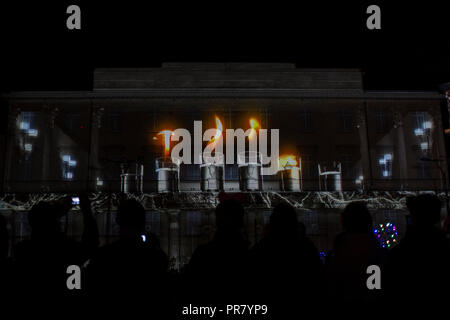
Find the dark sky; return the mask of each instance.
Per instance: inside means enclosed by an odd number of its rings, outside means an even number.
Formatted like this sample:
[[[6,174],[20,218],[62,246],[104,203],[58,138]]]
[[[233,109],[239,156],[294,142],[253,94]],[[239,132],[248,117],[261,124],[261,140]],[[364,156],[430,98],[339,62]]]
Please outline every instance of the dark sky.
[[[448,9],[436,4],[432,6],[423,1],[392,4],[381,2],[363,1],[358,4],[315,1],[316,5],[304,5],[301,0],[294,6],[293,2],[272,1],[266,4],[260,1],[250,5],[229,1],[185,2],[181,5],[174,1],[120,1],[116,3],[93,1],[60,1],[54,3],[41,1],[15,1],[10,4],[0,3],[1,43],[1,90],[90,90],[92,85],[92,70],[97,67],[136,67],[157,66],[164,62],[176,61],[249,62],[295,62],[298,67],[339,68],[361,68],[365,74],[364,80],[366,89],[392,89],[437,90],[440,83],[450,81],[450,15]],[[71,4],[79,4],[82,11],[82,31],[70,31],[66,29],[66,7]],[[382,11],[382,30],[371,31],[366,29],[366,9],[369,4],[378,4]]]

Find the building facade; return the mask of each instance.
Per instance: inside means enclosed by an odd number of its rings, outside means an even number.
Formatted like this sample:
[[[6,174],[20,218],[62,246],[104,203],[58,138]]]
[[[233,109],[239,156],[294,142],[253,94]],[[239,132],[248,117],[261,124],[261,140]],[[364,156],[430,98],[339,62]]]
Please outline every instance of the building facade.
[[[292,64],[196,63],[166,63],[160,68],[138,69],[97,69],[94,73],[93,90],[60,92],[14,92],[4,96],[9,112],[2,185],[4,194],[71,194],[88,190],[94,193],[114,194],[121,191],[121,176],[124,164],[141,163],[143,168],[142,194],[157,194],[158,176],[155,160],[164,155],[160,131],[184,128],[194,132],[194,121],[202,120],[203,130],[216,127],[215,116],[220,118],[225,128],[250,128],[249,119],[257,119],[262,129],[280,129],[280,154],[294,154],[301,162],[301,192],[314,194],[325,191],[340,191],[342,200],[353,192],[372,195],[377,192],[444,191],[447,185],[447,167],[441,107],[445,97],[437,92],[364,91],[361,70],[297,69]],[[204,241],[213,230],[211,209],[198,210],[196,206],[183,203],[184,208],[172,209],[152,204],[150,212],[152,229],[161,235],[162,243],[180,265],[186,260],[197,243]],[[328,216],[320,206],[300,207],[301,218],[321,250],[327,250],[334,234],[339,230],[337,214],[339,208],[328,207]],[[181,164],[179,192],[195,193],[201,190],[201,173],[199,164]],[[248,232],[251,239],[257,242],[272,205],[265,205],[266,209],[249,213]],[[238,164],[227,164],[224,168],[224,191],[240,192]],[[338,167],[340,171],[340,188],[328,190],[322,186],[320,173],[325,168]],[[263,176],[262,192],[282,194],[278,175]],[[105,237],[115,235],[110,217],[101,219]],[[397,205],[377,207],[383,217],[403,208]],[[376,221],[393,220],[377,217]],[[70,228],[76,228],[76,223],[69,224]]]
[[[140,160],[144,165],[144,192],[155,192],[155,160],[163,151],[158,133],[165,129],[185,128],[192,132],[194,120],[202,120],[204,129],[215,127],[214,116],[220,116],[226,128],[249,128],[249,118],[257,118],[264,129],[280,128],[280,154],[289,153],[301,157],[303,190],[319,190],[318,164],[338,161],[341,165],[343,190],[357,190],[361,187],[372,190],[439,190],[443,188],[447,168],[440,105],[445,97],[435,92],[380,92],[364,91],[361,73],[357,70],[300,70],[289,64],[164,64],[161,68],[147,69],[99,69],[94,74],[94,90],[86,92],[16,92],[6,96],[9,108],[9,119],[3,187],[6,192],[66,191],[97,190],[120,191],[120,163]],[[180,172],[181,191],[200,190],[200,171],[198,165],[182,165]],[[239,190],[237,167],[228,164],[225,169],[225,190]],[[276,177],[265,176],[264,190],[277,190]]]

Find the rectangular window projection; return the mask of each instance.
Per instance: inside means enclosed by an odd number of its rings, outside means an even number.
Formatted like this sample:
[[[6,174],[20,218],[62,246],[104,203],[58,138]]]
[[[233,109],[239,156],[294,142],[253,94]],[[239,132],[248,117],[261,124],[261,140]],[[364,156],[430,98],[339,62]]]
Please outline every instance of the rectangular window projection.
[[[342,178],[347,180],[352,179],[354,179],[353,164],[353,158],[351,154],[342,154],[340,158],[341,158],[341,162],[342,168],[341,167],[342,173]]]
[[[379,168],[380,176],[380,178],[385,179],[391,179],[392,177],[392,154],[390,153],[383,153],[385,154],[380,154],[377,156]]]
[[[63,179],[70,180],[74,179],[74,172],[77,165],[77,161],[71,156],[72,155],[66,154],[62,156],[62,175]]]
[[[234,181],[238,180],[238,169],[236,165],[228,164],[226,164],[225,167],[225,174],[226,180],[229,180]]]
[[[108,116],[108,121],[109,127],[112,133],[118,134],[121,133],[122,129],[122,113],[120,112],[110,112]]]
[[[348,109],[344,109],[339,111],[339,117],[341,124],[341,130],[346,133],[349,133],[353,131],[353,118],[352,111]]]
[[[32,176],[32,163],[31,158],[29,155],[25,155],[24,159],[20,160],[19,163],[19,174],[20,180],[24,181],[28,181],[31,180]]]
[[[36,127],[36,112],[22,112],[20,115],[19,129],[29,137],[37,137],[39,132],[37,128]],[[28,151],[32,151],[30,150],[25,150]]]
[[[21,120],[20,121],[20,129],[24,130],[28,130],[35,127],[35,112],[22,112],[20,115]]]
[[[302,109],[300,110],[299,121],[299,128],[300,132],[307,133],[312,132],[312,114],[310,109]]]
[[[65,123],[67,130],[72,131],[73,131],[80,128],[80,114],[72,113],[68,113],[65,117]]]
[[[377,110],[375,113],[376,132],[379,133],[386,133],[389,131],[388,124],[387,113],[383,110]]]
[[[431,147],[431,141],[432,125],[432,121],[428,120],[425,112],[412,112],[412,120],[413,132],[417,139],[418,147],[421,152],[428,152]]]
[[[317,168],[312,160],[312,156],[307,154],[303,154],[301,157],[302,169],[302,175],[303,179],[310,180],[314,179],[315,175],[316,177],[316,172]]]
[[[184,181],[199,181],[200,179],[200,168],[198,164],[182,164],[180,169],[181,179]]]
[[[419,160],[417,166],[417,179],[432,179],[432,174],[431,176],[430,168],[429,164]]]
[[[417,129],[422,130],[424,129],[425,117],[425,112],[420,112],[420,111],[418,112],[413,112],[412,115],[412,122],[413,128]]]

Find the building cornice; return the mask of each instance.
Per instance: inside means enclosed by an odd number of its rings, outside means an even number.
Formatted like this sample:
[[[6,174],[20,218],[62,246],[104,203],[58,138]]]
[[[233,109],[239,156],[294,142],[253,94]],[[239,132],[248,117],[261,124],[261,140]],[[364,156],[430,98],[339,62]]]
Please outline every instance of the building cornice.
[[[151,89],[100,89],[92,91],[20,91],[3,94],[2,97],[9,101],[67,99],[73,100],[119,99],[142,99],[165,98],[276,98],[290,98],[294,99],[299,98],[324,99],[358,99],[367,100],[386,99],[415,100],[419,99],[428,100],[439,100],[444,99],[443,95],[437,92],[429,91],[374,91],[348,90],[342,89],[338,90],[308,89],[286,89],[276,88],[272,89],[262,88],[153,88]]]

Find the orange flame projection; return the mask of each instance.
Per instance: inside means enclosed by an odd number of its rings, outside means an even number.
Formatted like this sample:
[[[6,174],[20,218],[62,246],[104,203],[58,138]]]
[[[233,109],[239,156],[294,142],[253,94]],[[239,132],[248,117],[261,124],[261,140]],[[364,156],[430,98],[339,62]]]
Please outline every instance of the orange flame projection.
[[[261,129],[260,128],[260,124],[257,119],[251,118],[249,121],[249,122],[251,129],[251,133],[249,135],[249,139],[253,139],[256,135],[257,130]]]
[[[222,136],[222,135],[224,128],[222,123],[219,117],[216,115],[215,117],[216,127],[214,136],[210,139],[205,149],[205,151],[210,152],[211,156],[212,154],[217,155],[217,151],[218,152],[222,153],[223,151],[221,146],[219,151],[216,150],[216,144],[221,142]],[[206,161],[206,159],[210,156],[206,156],[203,153],[200,157]],[[208,129],[209,130],[207,131],[212,130],[214,129]]]
[[[286,156],[281,156],[279,159],[279,168],[282,170],[287,168],[294,167],[298,165],[298,160],[297,162],[296,156],[292,155],[284,155]]]
[[[163,135],[164,152],[164,156],[167,157],[169,155],[170,151],[170,139],[171,135],[174,135],[174,132],[170,130],[163,130],[159,132],[158,135]]]
[[[211,138],[210,143],[213,143],[219,139],[222,135],[223,130],[223,126],[221,121],[219,117],[217,116],[215,116],[216,126],[216,132],[215,136]]]

